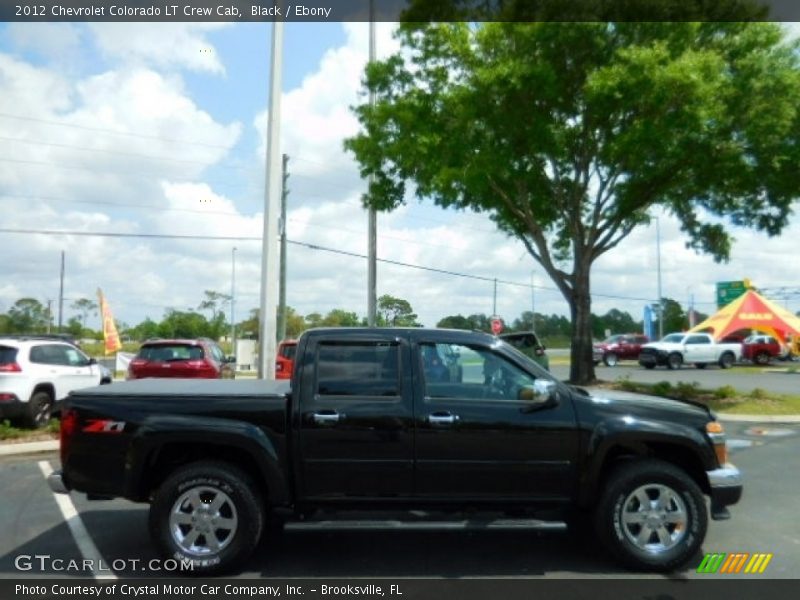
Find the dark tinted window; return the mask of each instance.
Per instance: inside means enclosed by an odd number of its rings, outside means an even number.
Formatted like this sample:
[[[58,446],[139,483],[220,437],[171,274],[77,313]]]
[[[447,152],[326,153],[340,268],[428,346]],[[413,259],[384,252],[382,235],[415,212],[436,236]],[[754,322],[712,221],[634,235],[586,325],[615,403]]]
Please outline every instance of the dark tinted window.
[[[30,354],[30,361],[34,363],[54,365],[67,365],[66,357],[59,347],[51,344],[45,345],[36,345],[31,347]]]
[[[196,360],[204,358],[204,352],[202,347],[188,344],[160,344],[156,345],[141,346],[138,356],[143,359],[156,362],[164,361],[185,360]]]
[[[365,396],[398,396],[399,390],[398,344],[385,343],[363,343],[361,344],[321,344],[318,349],[317,372],[317,392],[322,395]]]
[[[287,359],[293,360],[295,356],[296,350],[296,344],[282,344],[279,350],[279,355]]]
[[[12,347],[4,346],[0,346],[0,364],[10,364],[16,362],[17,353],[17,349]]]

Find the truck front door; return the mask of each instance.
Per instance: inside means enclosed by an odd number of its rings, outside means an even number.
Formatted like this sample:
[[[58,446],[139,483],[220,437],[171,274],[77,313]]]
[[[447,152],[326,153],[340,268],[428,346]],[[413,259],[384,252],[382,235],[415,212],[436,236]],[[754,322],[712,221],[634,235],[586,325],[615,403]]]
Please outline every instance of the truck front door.
[[[407,343],[395,336],[376,334],[372,336],[314,336],[309,341],[301,362],[295,365],[296,375],[294,381],[301,381],[298,413],[300,478],[298,487],[301,497],[310,500],[350,500],[411,496],[413,480],[413,438],[411,380],[408,367],[410,356]]]
[[[578,437],[572,404],[567,396],[554,403],[545,405],[537,400],[539,391],[554,384],[543,371],[538,378],[526,369],[492,349],[460,344],[420,343],[418,347],[419,365],[417,404],[415,408],[416,448],[415,492],[418,497],[430,499],[487,500],[520,499],[566,500],[574,492]],[[443,370],[439,365],[448,362],[445,356],[457,358]]]

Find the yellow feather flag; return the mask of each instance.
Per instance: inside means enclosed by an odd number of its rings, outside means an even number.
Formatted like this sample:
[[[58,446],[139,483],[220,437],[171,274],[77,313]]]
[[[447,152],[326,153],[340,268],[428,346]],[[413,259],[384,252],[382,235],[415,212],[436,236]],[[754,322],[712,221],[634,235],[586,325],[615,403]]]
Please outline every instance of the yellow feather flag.
[[[110,309],[100,288],[98,288],[97,293],[99,301],[103,330],[105,354],[109,354],[120,350],[122,346],[112,314]]]

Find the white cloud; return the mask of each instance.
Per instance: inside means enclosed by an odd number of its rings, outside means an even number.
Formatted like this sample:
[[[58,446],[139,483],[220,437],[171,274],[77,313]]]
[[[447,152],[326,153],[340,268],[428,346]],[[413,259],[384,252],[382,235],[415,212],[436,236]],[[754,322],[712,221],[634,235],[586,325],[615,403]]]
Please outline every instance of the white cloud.
[[[229,26],[229,23],[148,23],[145,27],[140,23],[93,23],[88,25],[94,34],[97,48],[106,59],[127,66],[148,66],[161,69],[185,68],[194,71],[203,71],[218,74],[224,74],[225,70],[216,48],[208,40],[205,34]]]

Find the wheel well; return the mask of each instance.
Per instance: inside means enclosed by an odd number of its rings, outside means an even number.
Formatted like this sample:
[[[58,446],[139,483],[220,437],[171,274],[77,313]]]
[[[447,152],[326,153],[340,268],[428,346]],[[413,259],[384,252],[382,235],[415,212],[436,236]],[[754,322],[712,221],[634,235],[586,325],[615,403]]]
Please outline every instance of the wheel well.
[[[263,498],[268,498],[268,489],[262,473],[256,461],[248,452],[234,447],[211,444],[193,444],[176,443],[164,445],[148,459],[144,475],[138,486],[139,497],[147,501],[166,478],[178,468],[184,465],[205,460],[210,460],[226,462],[242,470],[252,478]]]
[[[596,493],[601,491],[610,475],[622,462],[632,460],[640,460],[646,458],[655,458],[671,464],[679,468],[688,474],[705,494],[710,494],[710,487],[701,461],[691,449],[675,444],[649,442],[641,446],[633,447],[627,446],[615,446],[608,451],[597,479]]]
[[[43,383],[36,385],[31,394],[31,398],[35,394],[39,392],[46,392],[50,397],[52,403],[55,399],[55,393],[54,386],[49,383]]]

